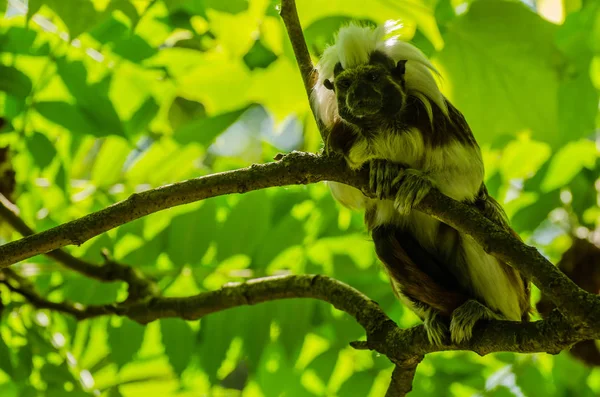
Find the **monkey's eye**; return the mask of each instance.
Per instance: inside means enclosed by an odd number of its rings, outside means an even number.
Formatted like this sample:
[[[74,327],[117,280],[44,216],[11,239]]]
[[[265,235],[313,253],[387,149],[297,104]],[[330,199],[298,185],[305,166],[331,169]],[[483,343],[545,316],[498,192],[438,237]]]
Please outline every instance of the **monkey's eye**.
[[[348,88],[351,84],[350,80],[346,79],[341,79],[337,81],[336,84],[339,88],[344,88],[342,89]]]
[[[368,77],[371,81],[376,82],[380,79],[380,75],[378,73],[372,72],[370,73],[369,73]]]

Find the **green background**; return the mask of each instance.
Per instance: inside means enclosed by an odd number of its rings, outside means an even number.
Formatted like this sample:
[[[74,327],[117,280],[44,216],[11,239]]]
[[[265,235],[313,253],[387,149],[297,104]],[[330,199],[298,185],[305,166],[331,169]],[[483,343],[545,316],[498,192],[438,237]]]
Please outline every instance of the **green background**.
[[[293,150],[318,151],[322,146],[275,0],[30,0],[28,8],[19,0],[0,1],[5,16],[0,23],[0,114],[5,121],[0,132],[0,145],[10,145],[17,184],[13,197],[25,221],[40,231],[103,208],[142,190],[194,177],[269,161],[278,153]],[[482,149],[489,190],[505,207],[516,232],[556,263],[573,238],[594,232],[599,221],[597,128],[600,81],[600,2],[589,0],[488,1],[436,0],[298,0],[298,9],[310,51],[316,60],[339,27],[353,18],[378,24],[390,19],[403,21],[402,36],[422,49],[442,72],[441,89],[466,116]],[[173,319],[156,321],[144,327],[126,319],[108,317],[78,322],[68,316],[34,309],[1,286],[3,309],[0,325],[0,396],[111,396],[383,396],[393,370],[387,358],[348,347],[349,342],[363,337],[363,330],[350,317],[319,301],[293,300],[227,310],[194,322]],[[363,226],[362,215],[337,206],[324,184],[266,189],[240,196],[221,197],[159,213],[120,227],[69,251],[75,255],[99,264],[101,248],[108,248],[115,258],[155,277],[167,296],[185,296],[218,288],[228,282],[275,274],[321,273],[345,281],[378,302],[399,325],[409,327],[420,321],[395,300]],[[467,351],[429,354],[418,368],[411,396],[600,396],[600,370],[586,367],[564,352],[557,356],[502,353],[481,357]],[[104,284],[70,273],[45,257],[36,257],[12,267],[31,278],[37,288],[51,299],[100,304],[122,299],[127,291],[120,283]],[[3,224],[2,241],[20,237]]]

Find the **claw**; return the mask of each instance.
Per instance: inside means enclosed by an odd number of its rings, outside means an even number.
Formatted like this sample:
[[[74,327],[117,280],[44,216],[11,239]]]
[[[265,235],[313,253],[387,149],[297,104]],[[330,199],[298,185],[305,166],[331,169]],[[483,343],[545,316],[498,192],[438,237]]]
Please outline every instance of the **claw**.
[[[375,193],[376,197],[381,200],[385,199],[390,197],[395,185],[393,182],[397,177],[403,173],[404,166],[394,163],[379,159],[375,159],[370,161],[370,170],[369,187],[371,191]]]
[[[394,203],[396,209],[403,215],[408,215],[414,206],[418,205],[423,198],[428,194],[433,185],[429,177],[421,171],[413,169],[406,169],[402,176],[400,185]]]
[[[499,319],[503,318],[492,311],[492,310],[475,300],[469,300],[453,311],[450,326],[450,331],[452,342],[457,344],[470,339],[472,336],[472,330],[478,320],[485,319]]]
[[[443,319],[439,315],[436,311],[430,310],[426,314],[424,320],[424,325],[427,332],[427,336],[430,343],[439,346],[443,345],[444,341],[447,337],[449,331],[447,326]]]

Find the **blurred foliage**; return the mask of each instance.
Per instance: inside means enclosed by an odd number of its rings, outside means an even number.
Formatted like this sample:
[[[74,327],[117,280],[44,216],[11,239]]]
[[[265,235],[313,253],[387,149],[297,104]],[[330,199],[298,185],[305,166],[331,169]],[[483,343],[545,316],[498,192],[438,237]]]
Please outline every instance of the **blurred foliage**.
[[[100,209],[141,190],[197,176],[268,161],[277,153],[294,150],[318,151],[321,145],[275,0],[28,0],[0,1],[0,90],[0,146],[11,148],[9,185],[24,220],[40,231]],[[570,246],[572,237],[593,235],[599,223],[597,130],[600,81],[600,3],[594,0],[480,1],[458,0],[369,0],[297,1],[309,48],[316,59],[342,24],[353,18],[376,24],[395,18],[405,23],[400,32],[431,57],[443,75],[442,89],[467,117],[483,150],[489,191],[504,204],[518,233],[556,262]],[[3,309],[0,325],[0,395],[5,396],[335,396],[382,396],[392,371],[389,360],[369,352],[352,350],[347,344],[364,334],[353,320],[320,301],[294,300],[228,310],[195,322],[170,319],[141,326],[127,319],[107,318],[78,322],[66,316],[22,306],[22,299],[1,288]],[[185,296],[252,277],[289,273],[324,273],[350,284],[374,299],[403,327],[419,322],[395,300],[364,231],[362,217],[336,205],[323,184],[262,190],[241,196],[221,197],[159,213],[123,226],[70,251],[75,255],[99,263],[101,248],[108,248],[116,258],[158,278],[168,296]],[[569,356],[495,354],[482,358],[464,351],[428,355],[419,367],[411,396],[600,396],[600,369],[587,368]],[[124,297],[123,284],[104,284],[67,272],[46,258],[37,257],[17,266],[50,299],[67,299],[83,303],[108,303]],[[3,242],[19,237],[3,226]]]

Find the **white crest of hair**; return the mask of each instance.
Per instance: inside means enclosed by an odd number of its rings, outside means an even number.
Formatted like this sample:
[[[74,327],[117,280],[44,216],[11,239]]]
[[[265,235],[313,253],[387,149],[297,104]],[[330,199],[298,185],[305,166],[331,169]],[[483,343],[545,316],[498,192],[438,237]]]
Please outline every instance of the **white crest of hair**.
[[[431,102],[435,103],[446,115],[447,107],[444,98],[433,75],[439,73],[427,58],[418,48],[396,36],[385,40],[386,36],[399,28],[399,24],[394,21],[389,21],[376,28],[352,23],[340,29],[335,40],[335,44],[326,48],[317,66],[319,76],[318,81],[312,92],[312,101],[319,118],[328,126],[333,123],[337,114],[337,105],[335,93],[324,86],[324,81],[332,79],[335,65],[339,62],[344,69],[368,63],[372,52],[380,51],[388,56],[396,63],[401,60],[407,60],[405,78],[408,94],[414,96],[423,102],[431,119],[432,116]]]

